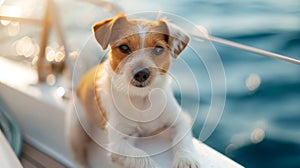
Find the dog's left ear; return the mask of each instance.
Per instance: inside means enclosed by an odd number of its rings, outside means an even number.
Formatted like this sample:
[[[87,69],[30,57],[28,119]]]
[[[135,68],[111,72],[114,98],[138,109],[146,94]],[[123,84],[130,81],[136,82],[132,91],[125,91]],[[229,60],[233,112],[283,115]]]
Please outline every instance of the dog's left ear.
[[[167,23],[169,22],[163,20],[159,20],[159,22],[165,24],[168,28],[168,33],[169,37],[168,42],[170,46],[170,48],[172,52],[172,56],[176,59],[179,55],[185,48],[188,44],[190,40],[190,38],[185,32],[175,25],[171,23]]]

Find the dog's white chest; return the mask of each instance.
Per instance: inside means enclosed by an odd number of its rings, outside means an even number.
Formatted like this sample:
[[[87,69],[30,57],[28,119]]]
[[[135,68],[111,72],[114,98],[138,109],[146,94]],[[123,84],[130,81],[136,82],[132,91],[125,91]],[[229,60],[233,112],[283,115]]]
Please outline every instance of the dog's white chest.
[[[166,126],[170,123],[169,119],[170,113],[165,109],[168,104],[168,97],[164,90],[158,89],[153,89],[148,96],[143,98],[139,97],[130,97],[127,95],[115,93],[113,91],[108,95],[109,97],[104,100],[104,104],[111,104],[106,107],[110,118],[112,122],[111,124],[124,124],[124,127],[130,127],[136,133],[142,136],[155,134],[159,130],[160,130]]]
[[[167,97],[165,93],[160,89],[154,89],[150,91],[149,95],[142,98],[143,97],[133,97],[128,95],[120,94],[117,92],[112,91],[112,94],[111,94],[113,102],[116,112],[117,112],[125,118],[129,120],[134,121],[141,123],[147,123],[155,120],[159,118],[165,111],[165,110],[167,103]]]

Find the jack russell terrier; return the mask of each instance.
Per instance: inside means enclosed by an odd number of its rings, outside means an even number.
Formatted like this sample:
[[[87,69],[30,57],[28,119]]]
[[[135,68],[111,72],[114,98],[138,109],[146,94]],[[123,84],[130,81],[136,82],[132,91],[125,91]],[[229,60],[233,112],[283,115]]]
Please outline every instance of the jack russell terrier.
[[[106,60],[86,73],[82,78],[77,88],[75,97],[83,108],[85,113],[85,119],[91,124],[103,129],[107,132],[108,146],[111,156],[112,161],[124,167],[131,168],[144,168],[157,167],[156,163],[149,157],[146,152],[140,149],[135,146],[134,140],[129,140],[129,137],[144,137],[157,135],[168,129],[174,156],[173,167],[178,168],[200,168],[199,163],[195,156],[190,129],[191,127],[190,118],[184,113],[174,97],[170,85],[170,74],[168,74],[171,64],[172,58],[177,58],[182,51],[187,45],[190,39],[184,32],[174,25],[160,19],[156,21],[142,20],[134,20],[128,19],[125,15],[121,14],[113,18],[97,23],[93,26],[93,31],[97,41],[104,50],[110,45],[110,51]],[[79,167],[85,167],[88,165],[86,155],[88,149],[86,145],[90,138],[82,127],[77,117],[73,114],[71,121],[68,125],[69,142],[71,146],[74,157]]]

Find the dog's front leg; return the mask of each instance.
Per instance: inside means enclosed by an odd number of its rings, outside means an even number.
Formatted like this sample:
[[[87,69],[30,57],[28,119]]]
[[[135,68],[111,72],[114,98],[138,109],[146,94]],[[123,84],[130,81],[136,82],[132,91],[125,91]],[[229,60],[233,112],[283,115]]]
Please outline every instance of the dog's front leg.
[[[200,168],[200,165],[196,156],[192,140],[191,128],[190,123],[190,119],[188,115],[181,112],[179,117],[178,118],[175,122],[175,124],[172,128],[173,148],[174,156],[173,167],[176,168]]]
[[[127,168],[152,168],[156,167],[154,161],[149,157],[147,153],[142,150],[137,148],[134,146],[135,140],[137,137],[128,136],[122,133],[121,133],[114,128],[110,128],[112,129],[108,129],[109,137],[109,146],[111,154],[111,158],[113,162],[116,162],[121,165]]]

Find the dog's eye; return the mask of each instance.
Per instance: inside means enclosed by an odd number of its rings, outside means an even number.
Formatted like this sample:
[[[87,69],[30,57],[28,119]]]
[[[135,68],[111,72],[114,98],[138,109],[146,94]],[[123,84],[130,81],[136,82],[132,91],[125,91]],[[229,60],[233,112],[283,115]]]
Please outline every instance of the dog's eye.
[[[127,46],[129,45],[123,44],[125,45],[121,45],[118,47],[121,52],[125,54],[129,54],[131,51],[129,47]]]
[[[153,54],[156,55],[160,55],[164,52],[164,48],[161,46],[155,46],[152,51]]]

